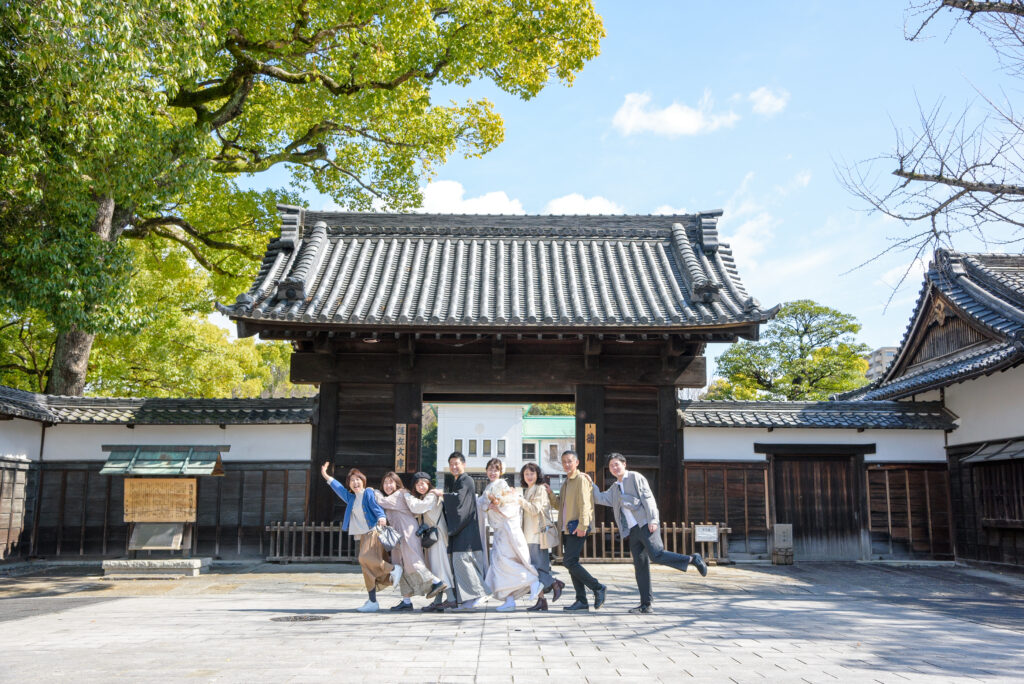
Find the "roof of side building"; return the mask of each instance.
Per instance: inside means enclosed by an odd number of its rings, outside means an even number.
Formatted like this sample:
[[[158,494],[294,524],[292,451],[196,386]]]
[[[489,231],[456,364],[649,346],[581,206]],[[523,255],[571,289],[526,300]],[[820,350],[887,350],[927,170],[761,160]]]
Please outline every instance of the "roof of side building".
[[[680,427],[705,428],[793,428],[951,430],[955,428],[955,416],[936,402],[860,401],[821,401],[799,402],[757,401],[682,401],[678,413]]]
[[[57,424],[174,425],[204,425],[307,424],[312,422],[315,398],[225,399],[134,398],[109,398],[53,396],[28,392],[0,385],[0,415],[4,415]]]
[[[917,304],[896,356],[879,379],[863,388],[837,396],[837,399],[899,399],[1010,368],[1024,362],[1024,254],[975,254],[938,250],[928,268]]]

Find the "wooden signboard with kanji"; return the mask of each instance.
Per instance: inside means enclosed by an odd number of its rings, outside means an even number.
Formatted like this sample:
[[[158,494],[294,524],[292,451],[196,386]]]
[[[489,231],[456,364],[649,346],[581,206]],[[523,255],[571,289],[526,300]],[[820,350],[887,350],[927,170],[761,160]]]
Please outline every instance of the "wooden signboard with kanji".
[[[585,472],[593,477],[596,476],[596,445],[596,423],[585,423]]]
[[[407,425],[400,423],[395,426],[396,433],[395,438],[395,455],[394,470],[397,474],[406,472],[407,451]]]
[[[197,487],[195,478],[127,478],[124,482],[124,521],[131,523],[162,522],[196,522]]]

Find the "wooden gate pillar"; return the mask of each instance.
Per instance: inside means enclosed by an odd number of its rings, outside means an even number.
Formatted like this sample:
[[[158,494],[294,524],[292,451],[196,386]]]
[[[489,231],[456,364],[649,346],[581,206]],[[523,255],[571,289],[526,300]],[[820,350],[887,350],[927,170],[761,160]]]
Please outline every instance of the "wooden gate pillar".
[[[576,385],[575,390],[576,434],[576,450],[580,459],[580,469],[586,471],[586,457],[588,446],[588,433],[593,443],[590,446],[595,456],[594,478],[596,483],[600,488],[605,489],[603,454],[605,449],[605,420],[604,416],[605,396],[605,387],[598,385]],[[596,514],[599,521],[605,520],[605,507],[596,506]],[[588,425],[592,426],[588,432]]]
[[[658,430],[659,482],[659,507],[662,519],[669,521],[680,521],[684,520],[682,436],[678,429],[676,388],[672,386],[658,387]]]
[[[336,496],[324,483],[320,474],[321,464],[326,461],[336,466],[336,455],[335,450],[337,430],[338,392],[339,388],[337,383],[321,383],[312,426],[312,439],[306,517],[306,522],[327,522],[332,519]]]

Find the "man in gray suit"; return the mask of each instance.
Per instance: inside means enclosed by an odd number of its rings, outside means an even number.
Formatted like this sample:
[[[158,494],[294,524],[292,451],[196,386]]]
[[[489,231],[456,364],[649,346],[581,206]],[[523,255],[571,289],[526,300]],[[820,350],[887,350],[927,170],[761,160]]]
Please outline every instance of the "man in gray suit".
[[[683,571],[692,563],[703,577],[707,575],[708,567],[701,555],[697,553],[692,556],[669,552],[664,549],[658,529],[659,523],[658,508],[649,484],[644,476],[627,470],[625,457],[617,452],[608,455],[608,469],[617,480],[603,493],[593,484],[595,503],[612,507],[621,536],[628,540],[641,602],[630,613],[648,614],[653,612],[650,567],[651,561]]]

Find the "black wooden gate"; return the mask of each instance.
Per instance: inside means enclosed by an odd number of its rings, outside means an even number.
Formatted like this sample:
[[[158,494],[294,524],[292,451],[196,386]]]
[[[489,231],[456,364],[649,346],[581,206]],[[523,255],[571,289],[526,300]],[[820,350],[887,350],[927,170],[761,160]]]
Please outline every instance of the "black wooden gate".
[[[773,462],[775,522],[793,524],[794,558],[798,560],[859,560],[862,556],[861,541],[862,507],[858,473],[863,469],[857,465],[857,457],[852,455],[804,454],[798,455],[776,454]]]

